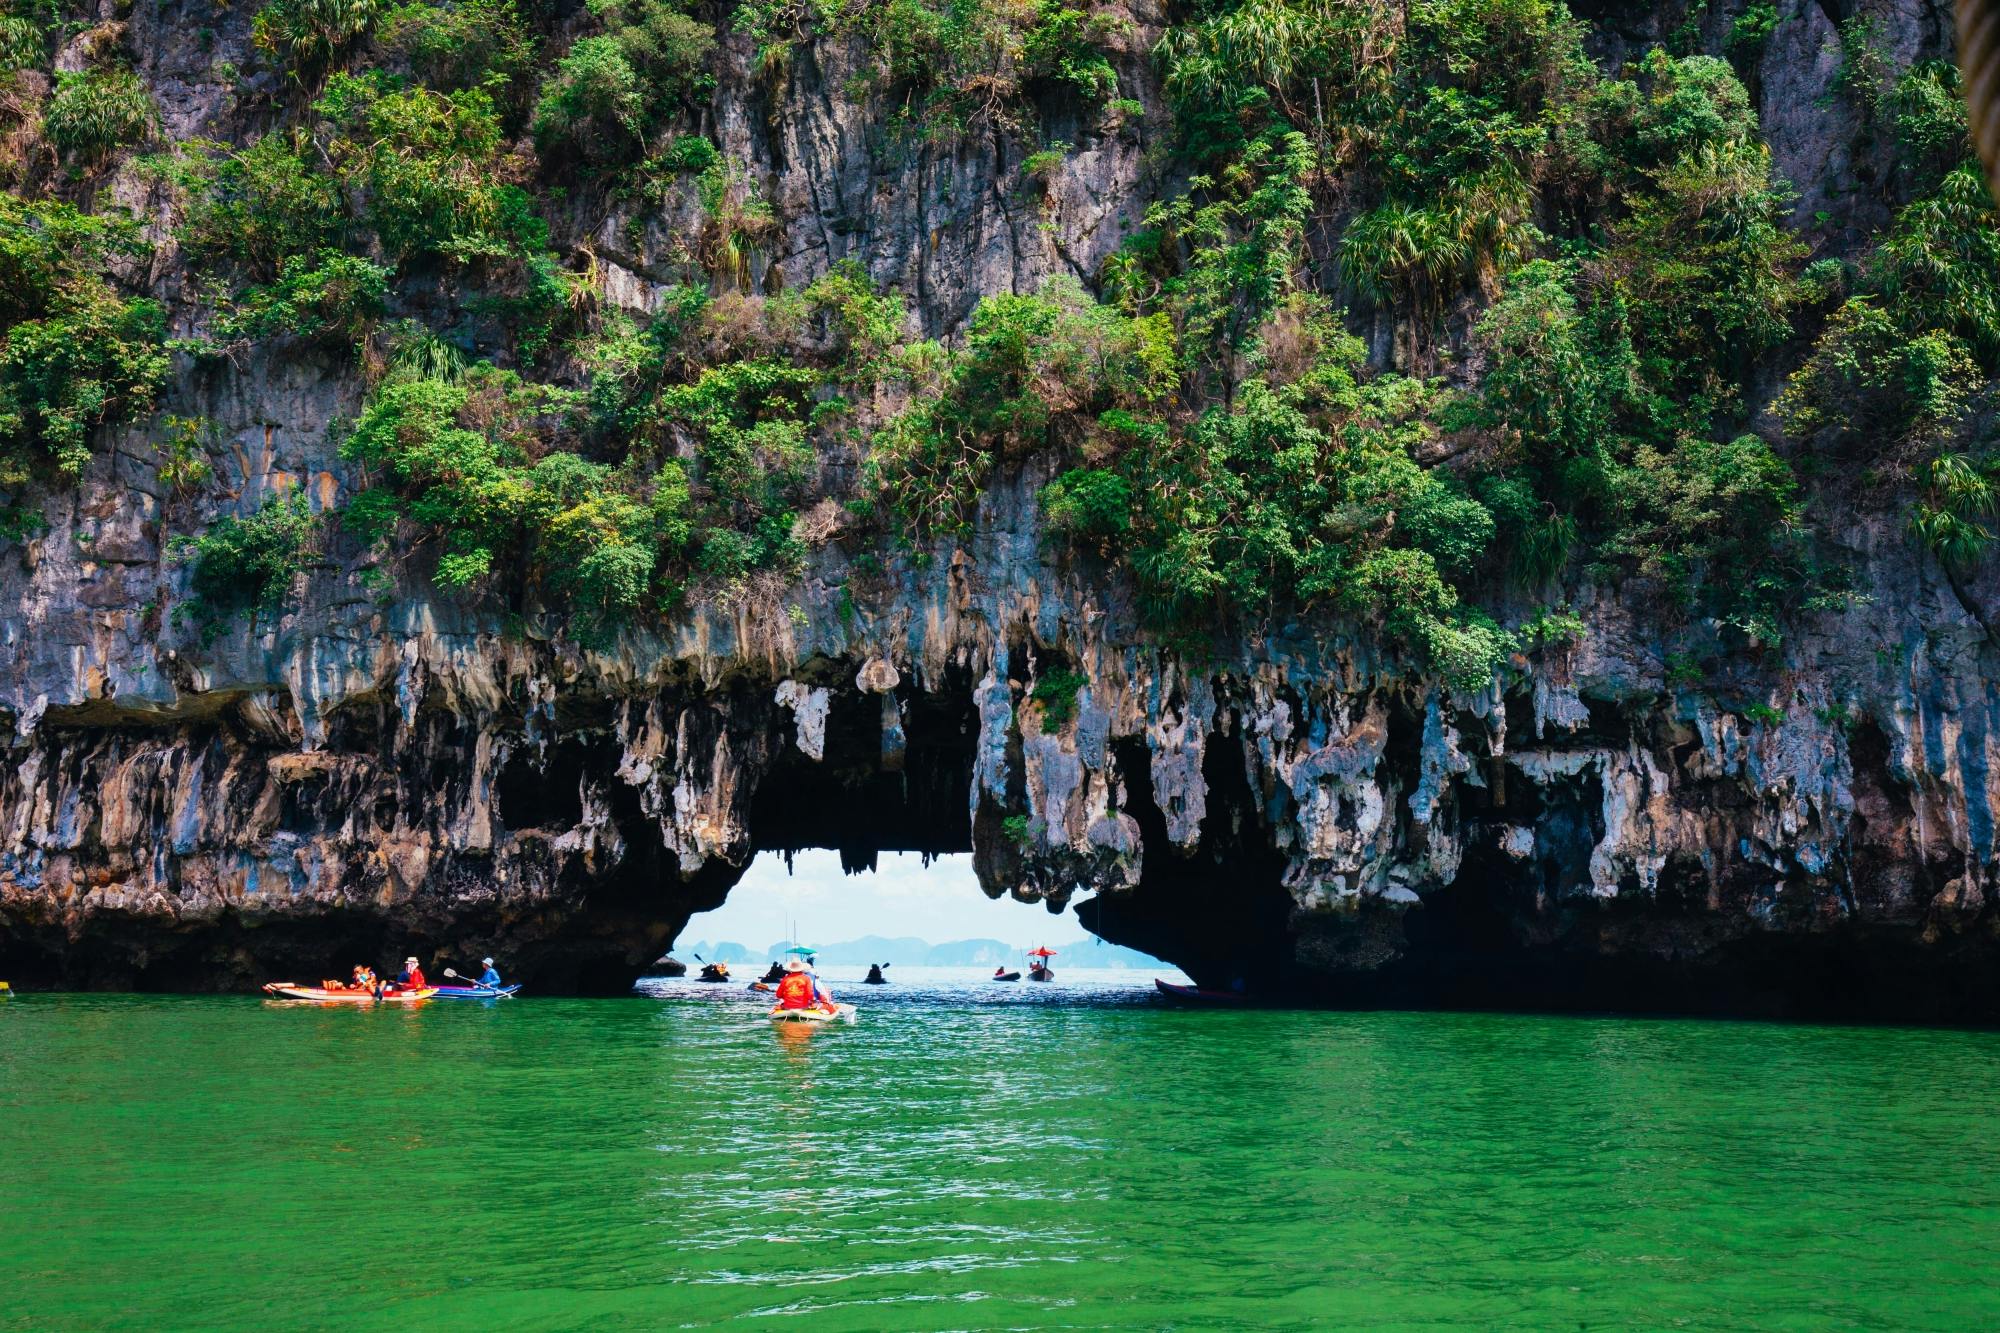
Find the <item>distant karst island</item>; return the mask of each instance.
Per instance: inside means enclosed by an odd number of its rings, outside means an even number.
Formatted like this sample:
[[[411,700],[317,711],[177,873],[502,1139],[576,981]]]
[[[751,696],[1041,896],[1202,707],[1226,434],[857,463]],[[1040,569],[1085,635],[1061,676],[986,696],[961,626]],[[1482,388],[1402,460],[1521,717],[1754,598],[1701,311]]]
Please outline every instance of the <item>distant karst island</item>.
[[[847,941],[813,947],[819,963],[836,966],[878,964],[945,967],[988,967],[1018,960],[1029,944],[1018,945],[991,938],[963,939],[934,944],[918,937],[886,937],[870,935]],[[1142,952],[1094,939],[1082,939],[1050,946],[1069,967],[1172,970],[1172,965]],[[675,954],[684,958],[697,954],[708,961],[737,965],[780,958],[795,942],[781,939],[760,952],[733,941],[704,941],[675,945]]]

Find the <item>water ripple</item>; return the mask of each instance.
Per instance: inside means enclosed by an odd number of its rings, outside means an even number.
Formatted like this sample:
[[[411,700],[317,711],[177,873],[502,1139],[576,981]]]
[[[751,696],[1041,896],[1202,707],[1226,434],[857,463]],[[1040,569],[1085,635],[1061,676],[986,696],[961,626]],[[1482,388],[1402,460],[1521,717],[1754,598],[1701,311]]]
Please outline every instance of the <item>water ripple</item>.
[[[925,984],[842,991],[867,1006],[859,1024],[778,1032],[747,990],[658,981],[643,999],[331,1011],[213,998],[23,996],[0,1009],[0,1196],[10,1200],[0,1252],[0,1328],[270,1328],[381,1318],[490,1329],[808,1326],[822,1330],[979,1328],[1628,1327],[1974,1328],[2000,1325],[2000,1165],[1988,1146],[2000,1087],[2000,1040],[1994,1034],[1503,1016],[1186,1012],[1156,1005],[1127,979],[1121,987]]]

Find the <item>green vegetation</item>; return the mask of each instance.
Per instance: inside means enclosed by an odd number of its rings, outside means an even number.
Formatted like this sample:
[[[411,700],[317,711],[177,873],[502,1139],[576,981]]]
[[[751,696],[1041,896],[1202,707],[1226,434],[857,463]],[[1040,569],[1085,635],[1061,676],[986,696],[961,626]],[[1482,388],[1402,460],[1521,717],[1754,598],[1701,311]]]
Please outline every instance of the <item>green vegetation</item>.
[[[1764,702],[1753,702],[1746,705],[1740,710],[1743,717],[1752,724],[1767,727],[1777,726],[1783,719],[1783,711],[1777,707]]]
[[[214,470],[209,458],[205,439],[207,424],[204,420],[169,414],[162,422],[163,437],[156,445],[158,460],[156,471],[159,479],[177,495],[191,494],[212,477]]]
[[[196,616],[211,623],[233,610],[275,611],[316,550],[319,522],[310,512],[303,492],[295,490],[268,500],[248,517],[226,516],[216,521],[200,536],[177,543],[178,556],[192,565],[191,584],[196,597]]]
[[[446,589],[463,588],[489,573],[531,497],[529,450],[535,445],[537,417],[548,405],[548,394],[523,383],[518,376],[481,363],[458,380],[392,377],[376,391],[342,447],[342,455],[379,473],[384,480],[361,493],[345,512],[345,524],[365,542],[383,542],[402,518],[423,526],[439,545],[436,579]]]
[[[44,129],[49,141],[66,160],[84,165],[98,164],[120,148],[136,145],[150,137],[157,125],[158,113],[151,97],[136,75],[127,69],[92,68],[82,71],[57,74],[55,87],[44,112]]]
[[[451,4],[412,0],[384,12],[376,29],[377,41],[385,51],[401,58],[418,78],[430,87],[447,91],[481,87],[505,108],[523,101],[538,44],[512,0],[452,0]]]
[[[234,259],[262,277],[273,277],[287,259],[336,245],[345,237],[345,209],[338,181],[318,168],[318,151],[303,129],[269,133],[240,152],[220,143],[194,142],[174,174],[187,194],[179,240],[202,259]]]
[[[139,253],[136,226],[114,215],[89,216],[67,205],[0,195],[0,380],[0,490],[17,490],[45,463],[74,476],[90,458],[91,434],[99,426],[128,419],[149,406],[168,373],[164,313],[154,301],[122,298],[106,276],[115,258]]]
[[[1567,608],[1542,607],[1523,623],[1518,632],[1523,646],[1532,649],[1569,646],[1583,639],[1588,631],[1583,619]]]
[[[1083,674],[1069,670],[1057,669],[1039,677],[1031,693],[1032,700],[1041,706],[1041,730],[1047,734],[1054,734],[1062,730],[1075,716],[1077,696],[1090,681]]]
[[[1978,428],[1995,373],[2000,371],[2000,220],[1971,149],[1955,69],[1920,63],[1892,81],[1869,43],[1870,29],[1850,24],[1847,36],[1849,75],[1878,115],[1891,117],[1906,165],[1925,188],[1901,208],[1879,243],[1851,275],[1841,272],[1827,294],[1842,299],[1777,405],[1790,431],[1830,449],[1878,449],[1891,467],[1911,470],[1921,488],[1910,519],[1913,532],[1941,559],[1959,568],[1977,561],[1992,544],[2000,511],[2000,459]]]
[[[218,329],[224,337],[249,339],[283,337],[354,343],[364,336],[384,310],[390,271],[361,257],[324,249],[313,255],[298,255],[285,260],[273,285],[251,287],[240,297],[237,309],[219,322]]]
[[[1378,633],[1456,689],[1482,689],[1518,650],[1557,650],[1584,630],[1569,609],[1544,609],[1507,633],[1491,609],[1566,605],[1587,581],[1730,650],[1759,651],[1844,594],[1813,499],[1849,487],[1907,507],[1914,536],[1958,571],[1985,559],[2000,528],[2000,456],[1988,429],[2000,359],[2000,219],[1971,158],[1956,71],[1939,61],[1903,66],[1865,14],[1842,25],[1840,86],[1868,137],[1897,151],[1883,190],[1893,219],[1862,247],[1824,215],[1800,239],[1747,88],[1780,21],[1774,4],[1690,9],[1661,46],[1604,69],[1559,0],[1412,0],[1403,6],[1212,0],[1176,12],[1152,57],[1169,114],[1148,117],[1124,12],[1083,0],[748,0],[720,11],[675,0],[594,0],[573,14],[515,0],[268,0],[254,17],[251,77],[289,79],[244,140],[181,143],[140,161],[168,201],[186,280],[165,286],[202,366],[226,375],[260,344],[352,367],[366,400],[335,432],[364,482],[337,521],[392,569],[464,597],[558,610],[585,640],[706,600],[785,616],[814,546],[838,541],[858,575],[877,576],[892,547],[919,561],[971,531],[996,488],[1033,476],[1051,553],[1129,578],[1155,631],[1195,652],[1217,635],[1295,625]],[[818,237],[789,236],[713,97],[734,34],[756,46],[751,75],[777,107],[795,72],[838,46],[859,74],[824,95],[864,105],[884,161],[960,141],[995,146],[1008,205],[1061,227],[1057,175],[1107,144],[1148,143],[1175,181],[1097,272],[985,297],[939,341],[916,338],[894,274],[848,262],[799,282],[862,223],[818,202]],[[158,114],[109,28],[83,71],[54,76],[45,106],[26,98],[0,164],[18,187],[0,207],[0,532],[26,532],[36,491],[84,468],[97,431],[151,410],[171,361],[133,223],[71,203],[158,129]],[[216,525],[195,581],[214,607],[263,605],[278,580],[246,552],[284,549],[290,507]],[[0,15],[0,66],[40,72],[77,26],[41,7]],[[169,416],[155,432],[162,483],[189,499],[209,485],[203,425]],[[1034,689],[1045,725],[1064,725],[1083,680],[1057,671]],[[651,316],[618,308],[642,251]],[[926,208],[950,202],[951,174],[926,174]]]
[[[704,101],[715,86],[712,68],[716,44],[711,28],[661,0],[591,0],[590,10],[603,27],[602,33],[581,38],[572,46],[543,85],[534,113],[534,132],[545,153],[569,150],[592,162],[615,164],[649,156],[681,116]]]
[[[546,228],[519,187],[505,183],[504,135],[491,95],[478,89],[446,93],[404,85],[373,71],[366,75],[335,75],[314,107],[331,132],[324,149],[350,198],[356,218],[372,230],[388,253],[402,260],[428,256],[460,262],[513,257],[546,245]]]
[[[338,64],[370,29],[380,8],[376,0],[272,0],[256,13],[251,34],[257,48],[279,61],[295,80],[312,83]]]
[[[1058,97],[1091,110],[1102,109],[1117,90],[1117,76],[1105,49],[1129,23],[1088,3],[1078,6],[1058,0],[871,0],[844,4],[823,0],[746,0],[735,9],[734,26],[757,43],[765,69],[782,68],[793,45],[816,34],[862,38],[875,55],[874,67],[860,92],[877,98],[896,129],[925,138],[942,138],[990,124],[1014,130],[1035,117],[1039,98]]]

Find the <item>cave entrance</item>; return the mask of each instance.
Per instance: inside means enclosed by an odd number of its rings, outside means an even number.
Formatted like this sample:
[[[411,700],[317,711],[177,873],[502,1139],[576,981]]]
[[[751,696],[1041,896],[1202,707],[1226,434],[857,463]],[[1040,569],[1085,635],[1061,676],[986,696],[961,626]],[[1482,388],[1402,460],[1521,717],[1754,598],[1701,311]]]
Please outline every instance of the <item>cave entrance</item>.
[[[747,824],[756,854],[725,897],[692,916],[676,935],[675,956],[690,963],[695,952],[736,969],[760,972],[792,942],[819,948],[822,962],[838,970],[870,964],[993,968],[1039,943],[1057,948],[1087,935],[1073,915],[1064,921],[1035,905],[987,897],[974,873],[972,818],[968,805],[980,729],[971,677],[955,672],[930,691],[903,684],[889,693],[866,693],[854,687],[851,664],[828,665],[826,671],[804,668],[795,676],[805,690],[824,689],[823,714],[809,746],[795,708],[777,719],[786,733],[751,797]]]
[[[1057,973],[1069,958],[1086,967],[1106,947],[1095,944],[1073,913],[1053,914],[1038,905],[988,897],[978,883],[969,853],[930,855],[912,852],[871,854],[869,867],[857,871],[847,850],[817,848],[757,856],[719,907],[692,916],[679,934],[674,953],[682,962],[722,962],[749,980],[796,942],[817,949],[822,965],[856,976],[870,964],[965,969],[1019,968],[1026,949],[1043,944],[1058,950]]]

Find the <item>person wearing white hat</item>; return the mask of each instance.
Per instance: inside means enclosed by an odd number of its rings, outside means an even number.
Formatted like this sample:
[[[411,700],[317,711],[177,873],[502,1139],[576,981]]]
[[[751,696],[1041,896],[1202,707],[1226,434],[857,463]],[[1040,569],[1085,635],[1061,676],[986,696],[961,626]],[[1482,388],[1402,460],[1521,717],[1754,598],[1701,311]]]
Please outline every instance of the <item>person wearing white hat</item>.
[[[398,976],[396,984],[397,988],[403,990],[412,990],[424,988],[427,984],[416,957],[413,956],[406,958],[402,972]]]
[[[484,970],[477,980],[477,984],[483,987],[498,989],[502,984],[502,980],[494,965],[494,958],[486,957],[481,960]]]
[[[821,987],[811,973],[804,958],[794,955],[786,959],[784,965],[785,975],[776,988],[778,1008],[800,1010],[821,1007],[830,1011],[836,1007],[832,996]]]

